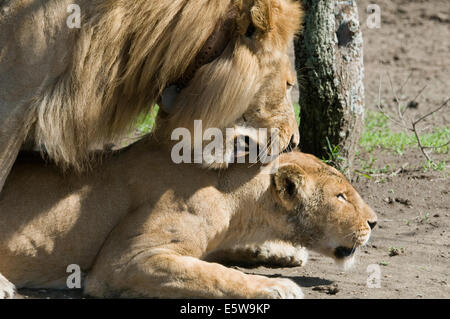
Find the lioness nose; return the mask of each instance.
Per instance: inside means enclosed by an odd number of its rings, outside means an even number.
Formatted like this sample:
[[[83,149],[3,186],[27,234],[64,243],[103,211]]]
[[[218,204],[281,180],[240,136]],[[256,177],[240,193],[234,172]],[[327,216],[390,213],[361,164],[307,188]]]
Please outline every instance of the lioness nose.
[[[368,224],[371,229],[372,229],[377,225],[377,221],[367,221]]]

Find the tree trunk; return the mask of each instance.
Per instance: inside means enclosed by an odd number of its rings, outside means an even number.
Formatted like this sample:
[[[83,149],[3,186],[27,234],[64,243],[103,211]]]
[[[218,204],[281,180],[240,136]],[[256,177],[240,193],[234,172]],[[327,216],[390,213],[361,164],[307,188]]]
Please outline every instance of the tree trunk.
[[[364,109],[363,60],[363,44],[356,1],[303,0],[304,8],[306,12],[304,31],[302,35],[295,43],[296,65],[300,90],[300,97],[299,101],[301,122],[300,127],[301,141],[300,148],[304,151],[325,159],[349,176],[356,150],[360,139]]]

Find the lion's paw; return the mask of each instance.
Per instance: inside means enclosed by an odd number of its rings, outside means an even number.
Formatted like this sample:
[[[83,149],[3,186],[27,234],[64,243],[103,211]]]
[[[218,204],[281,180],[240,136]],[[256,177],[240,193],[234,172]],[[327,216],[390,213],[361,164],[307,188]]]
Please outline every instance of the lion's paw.
[[[15,285],[10,282],[3,276],[0,273],[0,299],[11,299],[14,297],[16,290]]]
[[[284,267],[294,267],[305,266],[308,259],[308,252],[306,248],[300,247],[295,247],[287,244],[281,243],[277,243],[267,242],[263,246],[257,247],[254,251],[254,255],[257,260],[269,266]]]
[[[304,295],[300,287],[291,280],[283,278],[278,278],[276,279],[272,279],[273,283],[268,287],[264,290],[268,293],[268,298],[279,299],[303,299]]]

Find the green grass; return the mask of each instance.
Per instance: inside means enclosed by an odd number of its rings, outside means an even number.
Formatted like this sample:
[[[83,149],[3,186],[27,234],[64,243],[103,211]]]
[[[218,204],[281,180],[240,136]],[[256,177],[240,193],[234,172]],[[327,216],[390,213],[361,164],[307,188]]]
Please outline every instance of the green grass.
[[[300,108],[299,104],[294,104],[294,109],[296,120],[298,124],[299,126],[300,124]]]
[[[389,150],[401,155],[406,149],[413,148],[418,148],[417,141],[413,133],[401,132],[392,132],[391,127],[392,123],[380,112],[370,111],[367,115],[365,123],[365,127],[360,144],[365,151],[370,152],[377,148],[381,148]],[[423,145],[429,147],[437,147],[447,143],[450,139],[450,127],[435,128],[430,132],[421,134],[421,140]],[[439,153],[449,153],[449,145],[434,149],[434,152]]]
[[[446,167],[446,161],[439,161],[435,162],[427,161],[423,164],[423,168],[425,172],[429,170],[442,171],[444,171]]]
[[[328,156],[327,158],[323,157],[322,156],[322,161],[327,164],[333,166],[345,174],[348,168],[344,166],[345,160],[345,159],[342,155],[339,149],[339,146],[332,146],[328,138],[329,137],[326,137],[327,145],[327,150]]]
[[[155,124],[156,117],[159,110],[159,106],[155,105],[150,113],[143,114],[138,118],[137,123],[137,128],[136,128],[139,133],[143,135],[151,132]]]

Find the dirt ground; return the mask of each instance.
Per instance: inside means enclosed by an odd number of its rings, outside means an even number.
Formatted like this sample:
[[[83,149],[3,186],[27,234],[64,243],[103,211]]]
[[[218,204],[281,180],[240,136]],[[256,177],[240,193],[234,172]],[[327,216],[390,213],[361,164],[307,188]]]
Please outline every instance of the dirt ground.
[[[394,176],[384,176],[383,182],[378,178],[367,179],[362,177],[355,179],[354,184],[365,199],[378,214],[379,222],[368,245],[359,250],[355,266],[350,271],[343,271],[330,259],[311,252],[308,264],[302,268],[271,269],[265,268],[245,269],[245,272],[290,277],[302,286],[306,298],[450,298],[450,189],[449,166],[444,172],[429,170],[425,172],[421,166],[424,157],[416,150],[409,150],[400,156],[387,151],[379,150],[371,155],[377,158],[376,165],[380,168],[387,164],[396,169],[408,162],[408,167]],[[399,89],[409,77],[408,83],[398,94],[401,100],[412,100],[423,87],[428,85],[418,100],[417,108],[411,111],[411,115],[423,114],[441,104],[450,91],[450,2],[446,0],[375,0],[358,0],[365,44],[365,80],[367,109],[375,110],[378,99],[379,77],[383,78],[382,99],[384,106],[394,107],[393,98],[387,75],[391,76],[393,84]],[[81,298],[80,292],[58,292],[43,290],[22,290],[20,298]],[[369,29],[366,25],[366,8],[372,2],[381,7],[381,29]],[[444,126],[450,124],[450,107],[429,119],[423,126]],[[367,280],[378,266],[380,271],[380,288],[368,288]],[[437,159],[447,159],[447,166],[450,161],[448,155],[437,155]],[[360,158],[367,158],[369,154],[361,153]]]
[[[305,267],[279,270],[258,269],[254,272],[291,276],[303,288],[306,298],[450,298],[450,198],[449,155],[435,155],[435,159],[447,160],[447,167],[445,171],[422,170],[423,155],[417,150],[411,149],[400,156],[388,151],[379,150],[370,155],[377,159],[376,166],[381,167],[388,164],[395,170],[409,163],[405,170],[393,177],[368,179],[360,177],[353,183],[367,202],[378,214],[379,222],[368,245],[359,251],[357,261],[353,269],[344,272],[330,259],[311,252],[309,263]],[[408,110],[408,114],[415,116],[429,112],[443,103],[450,93],[450,2],[446,0],[423,1],[419,0],[359,0],[358,4],[365,46],[365,71],[366,109],[375,110],[379,99],[379,81],[382,76],[381,102],[386,107],[395,109],[394,97],[389,82],[390,75],[399,99],[406,103],[411,100],[426,86],[418,100],[418,108]],[[366,24],[368,4],[378,4],[381,10],[381,29],[369,29]],[[445,109],[426,120],[422,127],[448,126],[450,122],[450,108]],[[378,265],[380,272],[380,288],[367,288],[367,278],[375,276],[370,265]],[[369,154],[361,153],[360,158],[367,159]]]
[[[357,261],[353,269],[344,272],[330,259],[311,252],[309,263],[301,268],[271,270],[259,268],[251,272],[282,275],[292,277],[303,288],[306,298],[450,298],[450,198],[449,155],[435,155],[435,159],[447,160],[446,171],[423,170],[422,165],[424,161],[422,154],[417,150],[411,149],[400,156],[388,151],[378,150],[370,155],[376,159],[377,168],[389,164],[394,171],[408,163],[407,168],[394,177],[368,179],[360,177],[353,183],[367,202],[378,214],[379,222],[368,245],[359,251]],[[429,112],[443,103],[450,93],[450,2],[446,0],[423,1],[419,0],[358,0],[365,47],[365,71],[366,109],[375,110],[379,99],[379,80],[382,76],[381,102],[383,106],[394,109],[393,95],[389,80],[390,75],[399,99],[406,103],[411,100],[426,86],[421,96],[417,99],[418,107],[407,111],[413,117]],[[372,3],[379,5],[381,10],[381,29],[369,29],[366,24],[367,6]],[[424,122],[422,127],[448,126],[450,122],[450,108],[444,110]],[[375,276],[370,265],[378,265],[380,272],[380,288],[367,288],[367,278]],[[369,154],[361,153],[360,158],[367,159]],[[400,89],[410,77],[402,91]]]

